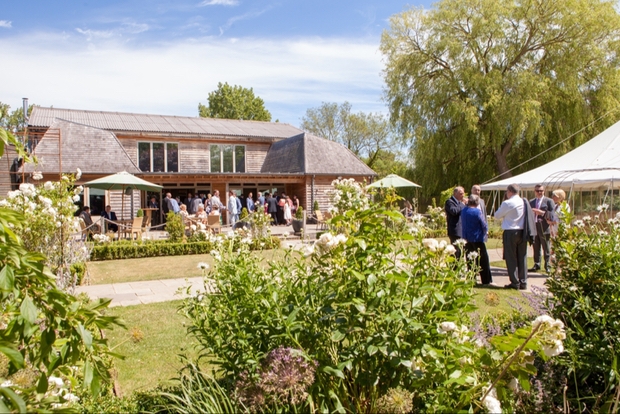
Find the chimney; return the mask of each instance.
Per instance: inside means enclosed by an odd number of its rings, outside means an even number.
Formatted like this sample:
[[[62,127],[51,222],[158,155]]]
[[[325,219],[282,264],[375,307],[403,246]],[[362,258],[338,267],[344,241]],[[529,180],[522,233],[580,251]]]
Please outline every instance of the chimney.
[[[27,126],[29,118],[28,113],[28,98],[22,98],[23,102],[23,111],[25,123]]]

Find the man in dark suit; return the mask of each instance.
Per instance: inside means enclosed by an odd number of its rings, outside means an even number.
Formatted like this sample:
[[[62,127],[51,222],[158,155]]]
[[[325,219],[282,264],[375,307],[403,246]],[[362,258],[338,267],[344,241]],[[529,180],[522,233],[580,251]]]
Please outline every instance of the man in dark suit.
[[[115,213],[116,212],[113,212],[110,205],[107,205],[101,215],[103,217],[107,220],[113,221],[117,221],[117,217]],[[107,229],[110,231],[117,232],[118,230],[118,225],[107,221],[104,223],[107,225]]]
[[[545,215],[554,211],[555,205],[552,199],[544,196],[544,186],[540,184],[535,186],[535,198],[529,201],[536,218],[536,234],[533,245],[534,253],[534,266],[529,271],[537,271],[541,269],[541,247],[544,254],[544,261],[545,269],[548,273],[550,270],[549,260],[550,256],[550,228]]]
[[[463,201],[464,195],[464,188],[460,186],[454,188],[452,196],[445,202],[445,209],[447,224],[447,230],[450,241],[456,248],[456,255],[457,259],[460,258],[461,250],[459,246],[454,243],[461,238],[462,234],[459,234],[458,227],[461,212],[465,205]]]

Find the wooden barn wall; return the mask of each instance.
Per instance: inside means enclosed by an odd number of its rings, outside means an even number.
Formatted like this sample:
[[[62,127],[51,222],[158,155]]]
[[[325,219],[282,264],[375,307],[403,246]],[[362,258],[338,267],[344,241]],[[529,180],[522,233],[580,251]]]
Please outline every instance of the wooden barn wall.
[[[123,200],[123,193],[119,190],[112,190],[107,192],[108,193],[106,199],[107,203],[112,207],[112,211],[116,213],[118,219],[130,219],[136,216],[137,210],[141,208],[140,191],[133,191],[133,212],[131,208],[131,196],[127,195],[124,196],[124,203]]]
[[[0,159],[0,198],[5,198],[8,192],[12,190],[11,187],[11,178],[10,169],[17,154],[16,153],[13,146],[9,145],[5,145],[5,152]]]

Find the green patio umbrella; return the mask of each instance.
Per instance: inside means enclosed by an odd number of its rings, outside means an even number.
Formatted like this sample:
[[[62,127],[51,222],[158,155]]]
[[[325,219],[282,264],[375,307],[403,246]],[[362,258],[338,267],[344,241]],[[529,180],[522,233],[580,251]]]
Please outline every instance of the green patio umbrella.
[[[122,203],[122,213],[124,216],[124,199],[125,193],[128,189],[144,191],[160,191],[163,187],[149,182],[133,175],[125,171],[117,173],[84,183],[83,185],[90,188],[94,188],[106,190],[123,190]]]
[[[399,176],[395,174],[389,174],[384,178],[373,183],[367,186],[367,188],[382,188],[392,187],[396,188],[401,187],[422,187],[417,184]]]

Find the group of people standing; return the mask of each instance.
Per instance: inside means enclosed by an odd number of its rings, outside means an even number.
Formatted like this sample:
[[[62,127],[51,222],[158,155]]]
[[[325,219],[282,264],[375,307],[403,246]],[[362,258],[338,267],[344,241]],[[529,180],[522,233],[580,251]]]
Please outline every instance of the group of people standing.
[[[241,201],[234,191],[230,191],[227,204],[225,206],[220,198],[219,190],[215,190],[213,194],[196,194],[193,196],[189,192],[184,204],[171,196],[171,193],[167,193],[162,204],[162,208],[164,215],[164,222],[166,216],[170,211],[185,216],[212,215],[216,214],[221,215],[224,211],[228,211],[230,224],[234,226],[238,222],[243,206]],[[255,200],[251,191],[245,199],[245,207],[250,214],[256,211],[263,210],[265,214],[270,214],[274,225],[290,225],[293,217],[299,206],[299,200],[295,195],[291,198],[283,192],[279,195],[266,192],[264,195],[259,193]]]
[[[494,215],[496,219],[502,220],[501,226],[503,231],[503,255],[506,262],[510,283],[503,287],[510,289],[527,289],[527,270],[534,272],[541,270],[541,259],[547,272],[551,271],[551,238],[556,235],[562,211],[568,207],[564,201],[566,196],[565,192],[560,189],[554,191],[551,199],[544,195],[545,187],[541,184],[535,186],[535,197],[529,201],[520,197],[520,187],[516,184],[512,184],[507,187],[504,200]],[[473,185],[470,196],[465,200],[463,187],[454,188],[452,196],[446,201],[445,208],[449,238],[457,250],[457,257],[463,254],[456,240],[461,238],[466,240],[464,252],[470,259],[474,258],[479,266],[482,285],[491,285],[492,277],[486,243],[488,236],[488,226],[484,201],[480,197],[480,185]],[[534,267],[527,269],[527,243],[533,244],[534,254]],[[472,257],[471,252],[477,252]]]

